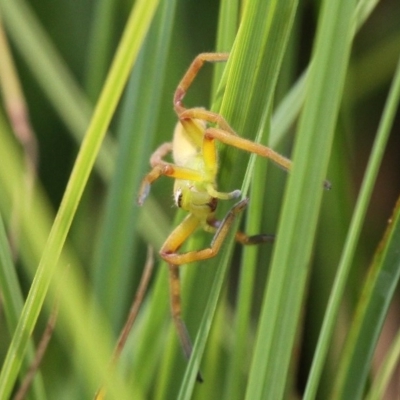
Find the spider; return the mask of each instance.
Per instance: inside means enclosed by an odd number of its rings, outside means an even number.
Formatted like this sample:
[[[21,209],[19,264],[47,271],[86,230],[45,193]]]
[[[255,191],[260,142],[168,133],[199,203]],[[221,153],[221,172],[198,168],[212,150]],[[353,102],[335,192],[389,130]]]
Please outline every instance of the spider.
[[[174,109],[179,120],[175,128],[172,142],[165,143],[159,146],[150,158],[151,171],[144,177],[139,191],[138,202],[141,206],[149,192],[151,184],[161,176],[167,176],[175,179],[174,198],[176,206],[188,212],[186,217],[167,238],[158,254],[168,263],[169,273],[171,312],[185,356],[189,358],[192,351],[192,345],[188,332],[181,316],[181,303],[179,270],[182,265],[192,262],[212,258],[218,253],[237,214],[243,211],[248,203],[248,198],[242,199],[233,206],[222,221],[216,219],[215,212],[219,200],[237,199],[241,194],[240,189],[229,192],[221,192],[217,190],[216,178],[218,170],[218,157],[215,140],[223,143],[270,159],[285,170],[290,170],[292,165],[291,161],[267,147],[238,136],[221,115],[202,108],[186,108],[182,102],[188,89],[205,62],[222,62],[228,59],[229,53],[202,53],[195,58],[176,89],[173,100]],[[182,245],[198,227],[215,234],[208,248],[180,253],[178,251]],[[274,236],[268,235],[248,236],[241,232],[237,232],[235,239],[244,245],[271,242]],[[164,162],[164,157],[171,152],[174,163]]]

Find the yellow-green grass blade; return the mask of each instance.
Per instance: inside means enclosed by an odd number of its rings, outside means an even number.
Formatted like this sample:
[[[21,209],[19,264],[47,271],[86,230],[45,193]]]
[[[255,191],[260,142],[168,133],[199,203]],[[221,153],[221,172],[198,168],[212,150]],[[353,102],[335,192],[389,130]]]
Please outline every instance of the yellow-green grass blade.
[[[22,358],[27,346],[29,337],[34,327],[48,289],[53,274],[57,266],[58,260],[75,213],[107,128],[123,89],[127,78],[155,10],[157,2],[139,2],[135,5],[128,22],[115,59],[90,125],[77,159],[63,200],[51,231],[27,299],[1,371],[0,380],[0,397],[7,398],[11,391],[20,367]]]

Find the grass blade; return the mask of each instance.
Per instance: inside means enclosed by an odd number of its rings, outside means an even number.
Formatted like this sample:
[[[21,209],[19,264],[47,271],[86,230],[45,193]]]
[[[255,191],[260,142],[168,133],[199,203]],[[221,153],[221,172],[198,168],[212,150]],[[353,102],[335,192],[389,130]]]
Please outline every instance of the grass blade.
[[[307,90],[307,96],[300,122],[293,160],[294,166],[285,197],[279,229],[279,235],[274,249],[273,260],[258,331],[255,351],[246,395],[247,399],[282,398],[285,389],[287,376],[304,294],[307,273],[322,195],[322,184],[326,170],[348,62],[351,42],[351,17],[355,4],[350,1],[325,2],[322,6]],[[341,35],[337,36],[339,30]]]
[[[21,361],[27,345],[29,336],[34,327],[45,297],[68,231],[105,133],[122,91],[129,73],[155,9],[156,2],[146,3],[138,2],[133,10],[114,63],[104,88],[94,115],[76,162],[65,196],[55,221],[40,263],[5,360],[3,366],[0,377],[0,397],[8,398],[20,367]]]

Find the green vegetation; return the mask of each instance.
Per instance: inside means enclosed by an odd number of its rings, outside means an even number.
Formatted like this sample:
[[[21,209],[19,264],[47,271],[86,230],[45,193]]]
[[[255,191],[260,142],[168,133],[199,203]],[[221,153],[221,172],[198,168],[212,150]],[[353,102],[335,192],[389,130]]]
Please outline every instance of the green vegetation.
[[[106,398],[133,399],[381,399],[387,389],[400,353],[398,326],[389,309],[397,310],[396,291],[400,270],[398,246],[400,231],[398,157],[399,140],[396,114],[400,93],[400,5],[394,0],[380,6],[375,0],[331,0],[313,2],[290,0],[204,1],[150,0],[124,1],[106,0],[73,2],[56,0],[49,5],[40,0],[0,0],[0,81],[3,101],[0,110],[0,358],[0,399],[9,399],[25,378],[55,304],[60,305],[55,330],[27,397],[34,399],[91,399],[102,385],[107,388]],[[203,106],[220,112],[241,136],[264,143],[294,160],[294,171],[288,175],[267,161],[221,145],[219,183],[220,190],[240,189],[251,200],[247,211],[234,224],[250,234],[276,232],[275,243],[244,248],[235,245],[233,231],[216,258],[182,267],[183,313],[195,345],[190,362],[184,360],[169,312],[167,268],[156,255],[153,278],[116,369],[109,369],[112,351],[136,293],[146,261],[148,244],[156,251],[183,216],[172,207],[172,181],[165,177],[156,183],[142,208],[136,204],[137,189],[149,166],[149,156],[160,143],[170,141],[176,120],[172,107],[173,91],[195,55],[204,51],[231,51],[228,63],[204,67],[185,98],[187,106]],[[212,236],[199,231],[185,245],[183,250],[206,247]],[[220,202],[218,215],[222,218],[233,202]],[[18,112],[26,104],[31,125]],[[325,192],[322,183],[327,177],[333,189]],[[206,382],[196,383],[199,366]],[[8,53],[4,33],[11,49]]]

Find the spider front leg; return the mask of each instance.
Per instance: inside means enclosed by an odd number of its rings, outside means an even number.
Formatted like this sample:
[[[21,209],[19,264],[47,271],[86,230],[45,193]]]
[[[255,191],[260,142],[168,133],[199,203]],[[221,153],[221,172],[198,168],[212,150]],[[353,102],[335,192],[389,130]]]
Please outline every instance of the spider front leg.
[[[181,307],[181,295],[179,271],[179,267],[183,264],[206,259],[213,257],[218,253],[224,241],[235,218],[247,205],[249,199],[244,199],[232,207],[217,229],[209,247],[205,249],[178,254],[177,252],[186,239],[192,234],[200,222],[193,214],[189,214],[185,219],[169,236],[160,251],[161,257],[168,263],[169,269],[171,313],[185,356],[189,358],[192,351],[192,344],[185,324],[182,318]]]
[[[270,148],[261,144],[248,140],[236,135],[233,135],[228,131],[216,128],[208,128],[204,134],[204,141],[213,141],[216,139],[223,143],[240,149],[252,153],[256,154],[269,159],[288,172],[292,169],[292,161],[281,155]],[[331,183],[326,180],[323,183],[325,189],[330,190],[331,188]]]
[[[203,181],[203,175],[198,171],[173,164],[167,162],[162,159],[165,155],[172,151],[172,143],[164,143],[154,152],[150,158],[150,165],[152,166],[152,170],[143,178],[139,191],[138,198],[138,204],[142,206],[149,193],[151,184],[161,176],[168,176],[177,179],[190,180],[196,182]]]
[[[201,53],[196,57],[183,77],[180,82],[175,92],[174,99],[173,101],[175,110],[178,116],[185,110],[185,108],[182,103],[182,101],[187,91],[190,86],[205,62],[222,62],[226,61],[229,57],[229,53]]]
[[[266,243],[272,243],[275,239],[275,235],[271,234],[259,234],[250,236],[241,231],[237,231],[235,235],[235,241],[243,245],[256,245]],[[207,221],[211,233],[216,231],[215,230],[219,228],[221,224],[221,221],[213,218]]]

